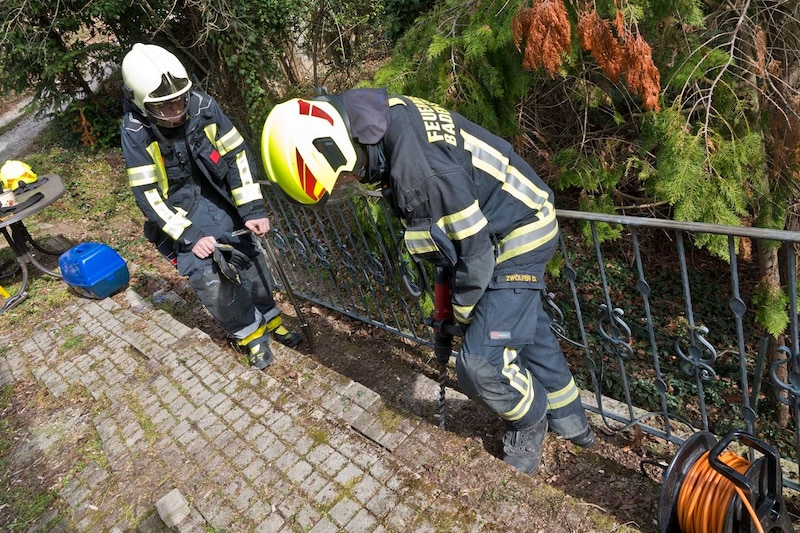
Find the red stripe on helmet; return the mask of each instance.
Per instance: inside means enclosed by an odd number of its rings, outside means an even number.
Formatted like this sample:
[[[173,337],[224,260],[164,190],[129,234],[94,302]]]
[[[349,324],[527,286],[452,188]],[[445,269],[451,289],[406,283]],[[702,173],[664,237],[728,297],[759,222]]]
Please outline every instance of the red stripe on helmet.
[[[334,120],[329,114],[319,107],[308,102],[304,100],[298,100],[299,106],[299,113],[302,115],[306,115],[311,116],[325,120],[333,126],[334,124]]]
[[[317,186],[317,180],[305,163],[302,156],[299,151],[296,151],[296,162],[300,184],[304,191],[312,200],[317,201],[320,199],[321,195],[315,194],[316,184]]]

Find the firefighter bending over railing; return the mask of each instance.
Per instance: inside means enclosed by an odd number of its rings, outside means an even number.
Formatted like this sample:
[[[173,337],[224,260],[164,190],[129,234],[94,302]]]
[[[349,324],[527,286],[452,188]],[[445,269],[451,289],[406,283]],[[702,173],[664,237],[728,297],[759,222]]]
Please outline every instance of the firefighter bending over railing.
[[[453,315],[465,335],[455,364],[460,388],[472,399],[490,409],[504,419],[503,460],[521,471],[533,474],[540,465],[542,444],[549,427],[561,437],[588,448],[596,438],[588,423],[577,388],[542,306],[545,266],[557,247],[559,230],[551,190],[508,142],[460,116],[419,98],[388,95],[385,89],[356,89],[337,95],[323,94],[312,99],[293,99],[275,106],[267,118],[262,132],[262,153],[267,174],[292,200],[307,206],[322,206],[334,192],[334,186],[354,179],[378,185],[394,212],[405,224],[405,242],[410,253],[452,271],[451,283]]]

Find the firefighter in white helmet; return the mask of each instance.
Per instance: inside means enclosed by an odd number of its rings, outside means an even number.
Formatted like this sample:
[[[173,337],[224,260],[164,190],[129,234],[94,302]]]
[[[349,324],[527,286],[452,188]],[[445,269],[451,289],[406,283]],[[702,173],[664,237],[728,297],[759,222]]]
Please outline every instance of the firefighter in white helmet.
[[[551,190],[507,142],[461,116],[423,99],[404,96],[389,96],[384,89],[355,89],[339,95],[325,95],[312,99],[293,99],[275,106],[265,121],[262,134],[262,153],[268,176],[295,202],[308,206],[323,206],[337,185],[345,177],[378,184],[395,212],[405,223],[405,243],[412,254],[452,270],[452,304],[455,317],[462,325],[464,336],[456,367],[460,387],[468,396],[498,414],[504,422],[503,460],[520,470],[533,474],[541,462],[541,447],[549,427],[561,437],[586,448],[595,442],[575,383],[543,308],[545,266],[556,250],[559,230]]]
[[[297,346],[302,336],[286,329],[273,299],[269,271],[252,235],[263,236],[270,228],[256,174],[256,166],[246,142],[212,97],[193,86],[186,70],[176,56],[159,46],[138,43],[124,57],[122,68],[125,95],[121,142],[129,183],[137,204],[146,217],[145,233],[176,266],[180,274],[186,276],[200,301],[247,352],[249,364],[262,370],[272,363],[273,355],[269,346],[270,337],[288,346]],[[251,231],[240,235],[235,233],[246,228]]]

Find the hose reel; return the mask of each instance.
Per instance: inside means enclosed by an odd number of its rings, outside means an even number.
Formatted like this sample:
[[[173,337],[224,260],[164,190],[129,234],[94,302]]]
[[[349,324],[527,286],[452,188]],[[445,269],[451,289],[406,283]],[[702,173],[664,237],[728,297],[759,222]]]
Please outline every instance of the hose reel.
[[[660,533],[788,533],[794,531],[782,495],[782,477],[779,458],[775,448],[740,430],[734,430],[726,434],[718,443],[711,432],[701,431],[686,440],[665,472],[660,496],[658,521]],[[762,455],[751,463],[743,457],[727,449],[736,439]]]

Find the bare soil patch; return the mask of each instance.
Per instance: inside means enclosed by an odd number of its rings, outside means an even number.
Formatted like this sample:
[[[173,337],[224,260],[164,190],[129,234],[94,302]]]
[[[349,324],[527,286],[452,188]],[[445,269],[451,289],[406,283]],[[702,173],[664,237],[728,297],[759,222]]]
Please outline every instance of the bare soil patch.
[[[91,447],[94,431],[86,404],[78,396],[68,399],[55,399],[38,383],[31,381],[17,381],[13,385],[1,415],[3,420],[0,440],[5,448],[0,464],[0,525],[4,531],[26,531],[36,521],[43,530],[49,519],[56,517],[56,509],[52,505],[57,501],[58,489],[74,469],[92,459]]]

